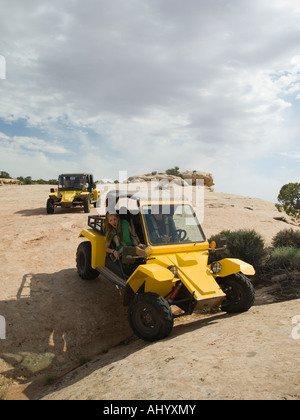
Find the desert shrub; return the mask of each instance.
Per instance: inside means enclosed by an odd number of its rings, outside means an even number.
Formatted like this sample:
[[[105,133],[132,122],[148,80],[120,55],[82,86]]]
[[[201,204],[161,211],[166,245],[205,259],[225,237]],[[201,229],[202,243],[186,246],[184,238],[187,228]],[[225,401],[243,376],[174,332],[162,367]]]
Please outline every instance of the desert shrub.
[[[291,270],[296,270],[300,269],[300,248],[292,247],[280,247],[274,249],[271,255],[271,258],[270,263],[275,267],[281,268],[285,268]]]
[[[168,169],[164,172],[166,172],[166,174],[170,175],[179,176],[179,168],[180,167],[176,166],[173,168]]]
[[[227,257],[238,258],[252,265],[257,268],[261,263],[266,254],[264,246],[264,241],[261,235],[254,230],[241,230],[243,229],[235,231],[225,230],[216,235],[212,236],[209,241],[214,241],[217,243],[217,247],[219,247],[221,243],[221,239],[226,238],[227,242],[226,241],[227,246],[226,250],[218,253],[218,259],[226,258]],[[210,259],[213,257],[211,255]]]
[[[0,171],[0,178],[9,178],[10,180],[11,176],[5,171]]]
[[[291,247],[300,248],[300,231],[296,231],[292,229],[286,229],[277,233],[273,239],[272,244],[274,248]]]

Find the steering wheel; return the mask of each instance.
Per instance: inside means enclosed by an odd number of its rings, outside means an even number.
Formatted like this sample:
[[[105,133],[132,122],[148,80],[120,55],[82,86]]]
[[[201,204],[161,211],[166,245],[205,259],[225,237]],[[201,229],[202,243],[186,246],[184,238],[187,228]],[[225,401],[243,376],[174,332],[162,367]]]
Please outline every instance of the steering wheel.
[[[171,236],[173,240],[175,239],[176,235],[180,238],[179,239],[180,242],[186,239],[187,235],[187,234],[186,230],[182,229],[176,229],[172,234]]]

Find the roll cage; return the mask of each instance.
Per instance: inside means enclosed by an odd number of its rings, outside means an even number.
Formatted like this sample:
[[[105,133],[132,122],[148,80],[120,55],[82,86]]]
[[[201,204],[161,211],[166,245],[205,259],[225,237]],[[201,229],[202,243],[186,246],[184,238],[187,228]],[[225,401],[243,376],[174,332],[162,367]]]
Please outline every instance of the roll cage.
[[[66,191],[70,190],[74,191],[81,191],[85,186],[87,191],[91,192],[93,188],[96,188],[96,186],[93,179],[93,175],[92,174],[82,173],[71,173],[69,174],[63,174],[59,175],[58,180],[58,191]]]
[[[144,244],[157,245],[161,245],[205,242],[206,238],[201,226],[191,205],[182,197],[172,197],[170,200],[170,195],[152,194],[151,199],[148,195],[138,194],[135,192],[124,192],[116,190],[108,193],[106,199],[106,213],[118,213],[120,218],[124,218],[134,224],[137,235],[142,239]],[[158,236],[158,229],[159,225],[163,230],[162,234]],[[127,203],[122,205],[122,200]]]

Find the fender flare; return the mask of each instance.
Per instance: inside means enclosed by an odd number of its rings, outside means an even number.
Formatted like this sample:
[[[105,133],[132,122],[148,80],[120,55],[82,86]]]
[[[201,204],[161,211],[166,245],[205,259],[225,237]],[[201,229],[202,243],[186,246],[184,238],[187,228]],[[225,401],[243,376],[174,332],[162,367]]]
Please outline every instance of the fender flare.
[[[61,201],[61,197],[59,197],[57,193],[50,193],[49,195],[49,199],[51,199],[55,202]]]
[[[146,292],[150,291],[158,294],[163,296],[172,290],[172,288],[178,279],[174,277],[172,272],[166,268],[158,264],[145,265],[141,264],[137,268],[127,281],[126,287],[131,289],[130,294],[135,294],[140,292],[141,288]]]
[[[98,267],[104,267],[105,265],[105,259],[106,255],[105,250],[105,236],[98,232],[93,229],[85,229],[79,234],[78,238],[84,237],[85,238],[91,242],[91,266],[94,270]]]
[[[235,274],[239,272],[243,273],[245,275],[251,275],[249,276],[255,275],[255,270],[253,266],[239,259],[231,258],[226,258],[219,261],[219,262],[222,266],[222,268],[220,272],[213,276],[218,277],[226,277],[230,275]]]

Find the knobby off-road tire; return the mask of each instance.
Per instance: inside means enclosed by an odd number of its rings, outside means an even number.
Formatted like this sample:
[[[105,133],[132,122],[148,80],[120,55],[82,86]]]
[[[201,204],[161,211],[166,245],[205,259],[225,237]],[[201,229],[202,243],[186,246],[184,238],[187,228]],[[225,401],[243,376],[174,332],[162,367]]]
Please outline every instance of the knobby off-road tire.
[[[47,207],[46,205],[47,213],[48,214],[54,214],[54,203],[52,199],[50,197],[47,201]]]
[[[83,203],[84,211],[85,213],[89,213],[90,211],[90,202],[88,197],[87,197],[83,199]]]
[[[253,286],[248,278],[244,274],[240,273],[236,273],[227,277],[218,279],[218,283],[223,291],[226,295],[226,300],[222,303],[221,308],[224,311],[228,313],[238,313],[245,312],[249,310],[253,304],[255,299],[255,291]]]
[[[167,301],[162,297],[153,293],[142,293],[137,295],[136,295],[130,304],[128,310],[128,315],[129,323],[132,329],[137,336],[145,341],[152,342],[162,339],[168,336],[172,330],[173,326],[173,315],[170,307]]]
[[[99,272],[91,267],[91,243],[88,241],[79,244],[76,255],[76,264],[79,276],[83,279],[88,280],[94,279],[99,276]]]

